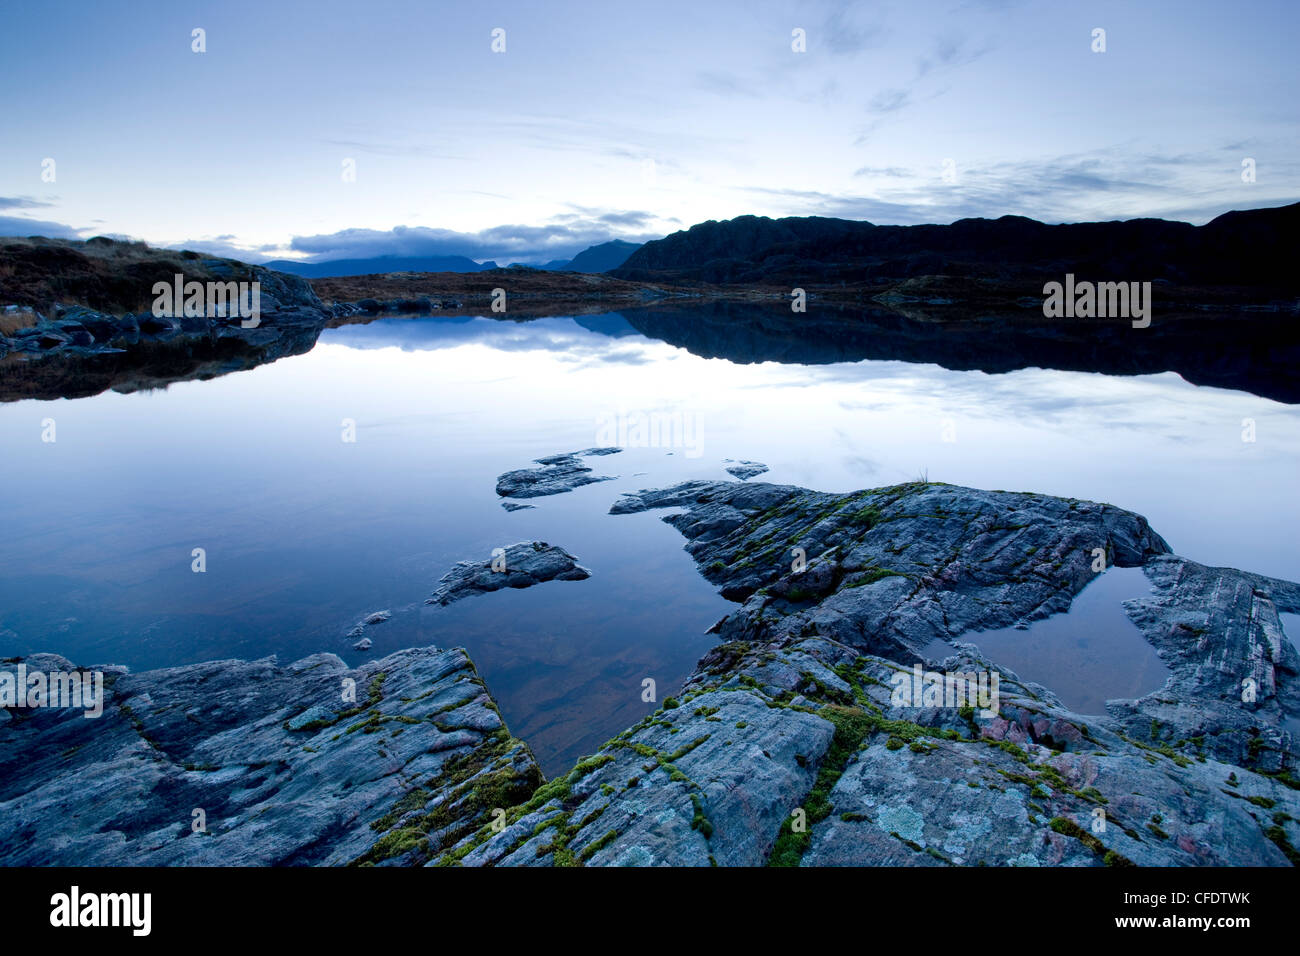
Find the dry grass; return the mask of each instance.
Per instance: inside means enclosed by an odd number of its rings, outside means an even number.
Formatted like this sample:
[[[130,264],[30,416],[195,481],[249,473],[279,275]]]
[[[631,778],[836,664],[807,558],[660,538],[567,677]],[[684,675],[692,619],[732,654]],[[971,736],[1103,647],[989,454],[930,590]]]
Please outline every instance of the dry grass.
[[[30,327],[36,325],[34,313],[29,312],[12,315],[0,314],[0,336],[11,336],[19,329]]]
[[[103,238],[80,241],[57,239],[0,237],[0,305],[15,304],[29,306],[48,315],[56,304],[78,304],[114,314],[147,311],[153,302],[152,288],[157,281],[171,282],[176,274],[202,281],[215,278],[196,252],[154,249],[141,242],[119,242]]]

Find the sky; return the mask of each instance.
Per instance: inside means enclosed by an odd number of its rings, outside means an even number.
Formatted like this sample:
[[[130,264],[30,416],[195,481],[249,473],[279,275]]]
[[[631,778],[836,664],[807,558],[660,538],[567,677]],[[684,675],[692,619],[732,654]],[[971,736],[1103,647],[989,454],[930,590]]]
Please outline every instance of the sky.
[[[566,258],[597,241],[653,239],[703,221],[745,215],[826,215],[899,225],[1014,214],[1054,222],[1158,216],[1201,224],[1226,210],[1280,205],[1300,199],[1300,104],[1293,42],[1300,26],[1300,4],[1290,0],[1111,2],[976,0],[877,2],[527,2],[196,0],[50,0],[0,9],[0,234],[128,237],[248,259],[456,254],[504,262]]]

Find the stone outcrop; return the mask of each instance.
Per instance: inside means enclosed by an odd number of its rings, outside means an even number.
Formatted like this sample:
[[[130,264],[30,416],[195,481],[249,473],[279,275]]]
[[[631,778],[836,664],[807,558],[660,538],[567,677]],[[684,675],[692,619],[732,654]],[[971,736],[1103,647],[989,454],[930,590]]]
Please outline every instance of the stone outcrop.
[[[527,747],[512,737],[465,651],[427,648],[402,651],[352,670],[333,654],[319,654],[283,667],[274,660],[213,662],[132,674],[121,668],[106,669],[103,716],[87,720],[79,709],[0,710],[0,861],[6,865],[324,865],[409,861],[427,857],[487,820],[494,800],[503,807],[529,796],[543,778]],[[26,658],[28,670],[69,671],[71,663],[49,654]],[[12,671],[18,662],[6,661],[0,669]],[[355,701],[343,696],[355,686]]]
[[[1296,862],[1300,800],[1289,721],[1296,715],[1297,654],[1277,627],[1276,611],[1297,609],[1298,586],[1232,570],[1203,568],[1174,556],[1141,516],[1104,504],[921,483],[833,496],[785,486],[690,482],[626,497],[611,509],[616,515],[663,507],[683,510],[664,519],[683,533],[702,572],[742,605],[715,627],[723,641],[704,657],[680,693],[509,813],[502,831],[479,830],[443,858],[467,865],[1283,865]],[[1025,681],[959,639],[965,631],[1023,622],[1064,610],[1091,578],[1098,553],[1109,563],[1146,568],[1153,595],[1128,607],[1172,673],[1164,688],[1137,701],[1111,701],[1105,716],[1074,715],[1047,687]],[[895,697],[916,664],[945,673],[999,675],[999,700],[991,708]],[[936,638],[950,642],[941,661],[925,657]],[[1253,700],[1243,700],[1239,688],[1246,677],[1259,688]],[[807,553],[801,570],[792,556],[795,547]]]
[[[1178,558],[1140,516],[1108,504],[919,482],[840,495],[761,483],[695,481],[625,496],[610,509],[615,516],[663,508],[702,571],[738,607],[712,629],[720,637],[679,691],[562,776],[545,783],[525,746],[511,738],[463,651],[407,650],[352,671],[330,654],[278,668],[274,661],[221,662],[135,675],[113,671],[105,717],[96,722],[54,711],[0,711],[0,860],[12,863],[352,863],[490,866],[609,865],[1266,865],[1300,863],[1300,794],[1294,734],[1300,712],[1300,655],[1282,632],[1279,613],[1300,613],[1300,585]],[[1108,564],[1143,568],[1152,591],[1124,607],[1170,672],[1164,686],[1140,699],[1108,701],[1105,715],[1074,714],[1048,687],[1024,679],[961,638],[968,632],[1025,623],[1059,612]],[[507,568],[536,582],[587,573],[562,549],[527,541],[503,550]],[[514,584],[488,562],[457,565],[434,597],[441,602]],[[982,679],[994,696],[910,696],[922,673]],[[189,832],[190,808],[207,808],[209,837]],[[337,703],[343,678],[355,680],[360,704]],[[60,658],[34,657],[28,665],[67,666]]]
[[[767,472],[769,468],[764,464],[757,462],[743,460],[736,463],[727,465],[725,469],[728,473],[743,481]]]
[[[598,482],[613,480],[614,476],[599,476],[592,474],[593,469],[582,462],[583,457],[611,455],[620,452],[622,448],[606,447],[554,455],[533,460],[542,467],[514,470],[503,474],[497,479],[496,493],[503,498],[526,498],[541,497],[570,492],[576,488]]]
[[[436,591],[425,603],[445,606],[465,598],[505,588],[527,588],[546,581],[580,581],[590,577],[591,572],[577,563],[574,557],[562,548],[538,541],[511,544],[486,561],[460,561],[441,578]]]

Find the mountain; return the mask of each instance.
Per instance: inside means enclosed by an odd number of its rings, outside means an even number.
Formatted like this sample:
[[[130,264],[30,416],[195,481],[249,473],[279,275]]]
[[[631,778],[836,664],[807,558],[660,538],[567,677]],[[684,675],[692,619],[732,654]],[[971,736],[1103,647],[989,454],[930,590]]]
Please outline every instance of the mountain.
[[[499,268],[493,260],[481,264],[465,256],[448,255],[444,256],[382,256],[366,258],[311,261],[275,260],[263,263],[265,268],[309,278],[341,277],[402,272],[417,272],[428,273],[447,272],[470,273]],[[572,260],[556,259],[537,266],[515,263],[510,265],[549,271],[569,271],[591,273],[605,272],[618,267],[639,247],[636,243],[614,240],[587,248]]]
[[[542,264],[515,262],[510,263],[506,268],[515,269],[529,269],[541,271],[567,271],[570,260],[564,259],[555,259]]]
[[[351,276],[400,272],[478,272],[497,268],[497,264],[491,261],[481,264],[467,257],[456,255],[444,256],[418,256],[408,257],[394,256],[316,261],[273,260],[262,264],[265,268],[309,278]]]
[[[1285,206],[1227,213],[1202,226],[1157,219],[1050,225],[1020,216],[960,220],[949,225],[883,226],[868,222],[819,217],[766,218],[749,215],[726,221],[709,221],[643,245],[611,274],[634,281],[688,280],[732,284],[766,283],[787,285],[859,283],[926,275],[960,276],[996,280],[1037,280],[1070,272],[1096,280],[1159,280],[1188,285],[1244,285],[1294,290],[1293,259],[1300,240],[1300,203]]]
[[[600,273],[619,268],[642,246],[622,240],[612,240],[607,242],[589,247],[576,256],[563,268],[567,271],[589,273]]]

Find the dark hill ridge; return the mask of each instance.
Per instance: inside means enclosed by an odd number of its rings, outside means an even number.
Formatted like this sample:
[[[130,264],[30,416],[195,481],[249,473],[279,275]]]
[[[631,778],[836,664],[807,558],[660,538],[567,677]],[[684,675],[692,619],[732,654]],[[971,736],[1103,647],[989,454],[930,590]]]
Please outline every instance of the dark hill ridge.
[[[303,261],[279,259],[262,263],[264,268],[309,278],[334,278],[409,272],[426,273],[474,273],[498,269],[497,262],[490,260],[481,263],[463,254],[412,256],[386,255],[361,258],[317,259]],[[512,263],[510,267],[589,273],[602,273],[621,266],[628,257],[639,248],[639,244],[616,239],[588,247],[571,259],[553,259],[544,264]]]
[[[771,218],[748,215],[729,220],[705,222],[642,246],[613,275],[630,280],[685,280],[725,283],[784,283],[804,285],[904,278],[923,275],[969,276],[999,280],[1044,282],[1068,272],[1094,280],[1158,281],[1197,286],[1247,286],[1286,297],[1300,290],[1292,265],[1300,243],[1300,203],[1280,207],[1229,212],[1202,226],[1156,219],[1050,225],[1016,215],[991,219],[963,219],[948,225],[882,226],[867,222],[818,217]]]
[[[596,273],[609,271],[618,268],[624,264],[628,258],[640,248],[638,244],[620,240],[611,241],[589,247],[577,255],[563,267],[567,271]]]
[[[402,272],[444,272],[473,273],[497,268],[496,263],[491,261],[481,264],[470,258],[458,255],[438,256],[392,256],[314,261],[275,260],[262,264],[268,269],[309,278],[341,277]]]

